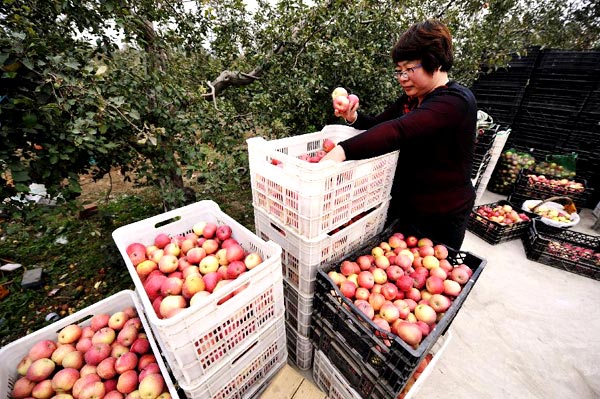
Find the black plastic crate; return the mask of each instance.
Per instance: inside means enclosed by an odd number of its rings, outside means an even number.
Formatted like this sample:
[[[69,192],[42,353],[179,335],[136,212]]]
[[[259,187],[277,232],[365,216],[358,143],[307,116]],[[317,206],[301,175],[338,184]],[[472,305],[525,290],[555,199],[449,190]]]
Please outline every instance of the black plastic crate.
[[[400,373],[392,373],[391,378],[393,386],[386,380],[381,379],[380,373],[368,364],[364,364],[360,356],[353,347],[351,342],[347,341],[340,333],[335,331],[333,327],[327,320],[320,318],[315,321],[311,335],[311,339],[316,351],[320,349],[336,368],[345,378],[355,391],[364,399],[383,399],[394,398],[399,396],[395,387],[400,385],[405,386],[413,372],[405,379]]]
[[[357,359],[374,370],[379,379],[384,379],[399,394],[415,368],[430,350],[439,337],[445,333],[475,284],[486,264],[485,260],[469,252],[457,251],[448,246],[448,261],[454,266],[464,264],[474,272],[443,317],[416,348],[409,345],[396,335],[381,330],[356,307],[351,300],[345,297],[327,274],[330,271],[336,269],[341,262],[337,262],[325,265],[318,271],[315,284],[315,295],[313,303],[312,329],[319,327],[319,322],[326,320],[335,332],[340,334],[357,355]],[[371,249],[396,232],[394,224],[386,230],[372,239],[360,249],[348,255],[345,259],[355,259],[360,255],[370,253]]]
[[[572,177],[567,179],[583,185],[584,191],[576,191],[565,188],[561,186],[553,186],[549,184],[530,182],[528,175],[534,175],[538,176],[541,174],[529,169],[522,169],[519,174],[513,186],[512,192],[508,198],[509,201],[520,208],[525,200],[545,200],[551,197],[558,196],[566,196],[572,199],[578,209],[587,206],[592,190],[588,187],[586,179],[577,177]],[[543,174],[547,179],[556,180],[562,180],[559,177]]]
[[[594,236],[571,230],[556,228],[545,224],[539,220],[534,220],[530,226],[527,233],[522,239],[527,258],[540,263],[597,280],[600,280],[600,236]]]
[[[493,203],[480,205],[473,208],[470,214],[467,226],[467,229],[490,244],[494,245],[522,237],[527,231],[530,225],[532,219],[540,217],[535,214],[530,212],[526,212],[517,207],[511,202],[505,200],[501,200]],[[504,225],[498,222],[489,219],[477,213],[478,208],[486,206],[493,208],[499,205],[508,205],[515,209],[518,213],[525,213],[531,220]]]

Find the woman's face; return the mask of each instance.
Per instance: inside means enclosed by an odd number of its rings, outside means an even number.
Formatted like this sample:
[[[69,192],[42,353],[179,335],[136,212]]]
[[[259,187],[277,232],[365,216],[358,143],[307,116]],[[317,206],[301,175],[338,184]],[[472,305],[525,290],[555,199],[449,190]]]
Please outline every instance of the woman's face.
[[[423,69],[419,60],[414,60],[410,61],[402,61],[397,63],[394,74],[407,95],[411,97],[423,98],[427,94],[434,88],[434,78]]]

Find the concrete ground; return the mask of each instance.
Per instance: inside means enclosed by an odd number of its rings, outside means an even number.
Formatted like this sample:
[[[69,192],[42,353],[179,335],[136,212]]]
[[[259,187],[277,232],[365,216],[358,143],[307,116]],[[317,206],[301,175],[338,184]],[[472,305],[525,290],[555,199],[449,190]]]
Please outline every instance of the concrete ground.
[[[521,240],[514,240],[493,246],[468,231],[462,249],[487,259],[487,265],[452,324],[453,338],[415,399],[453,398],[458,399],[514,398],[525,399],[572,399],[600,398],[600,282],[526,259]],[[582,222],[570,229],[593,235],[600,235],[590,228],[596,220],[589,209],[581,209]],[[507,198],[486,191],[481,203],[488,203]]]

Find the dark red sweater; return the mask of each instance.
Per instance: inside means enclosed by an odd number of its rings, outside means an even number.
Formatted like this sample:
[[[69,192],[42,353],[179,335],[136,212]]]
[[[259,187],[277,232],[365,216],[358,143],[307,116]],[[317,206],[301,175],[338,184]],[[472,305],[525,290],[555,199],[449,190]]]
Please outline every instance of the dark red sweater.
[[[475,97],[469,89],[451,80],[447,85],[436,89],[425,97],[420,106],[415,106],[405,94],[378,116],[371,117],[360,114],[352,127],[359,129],[368,129],[363,133],[340,143],[348,160],[365,159],[381,155],[399,149],[400,153],[392,191],[392,206],[404,208],[403,212],[415,212],[425,215],[450,214],[463,212],[470,208],[475,197],[475,193],[470,178],[473,159],[477,109]]]

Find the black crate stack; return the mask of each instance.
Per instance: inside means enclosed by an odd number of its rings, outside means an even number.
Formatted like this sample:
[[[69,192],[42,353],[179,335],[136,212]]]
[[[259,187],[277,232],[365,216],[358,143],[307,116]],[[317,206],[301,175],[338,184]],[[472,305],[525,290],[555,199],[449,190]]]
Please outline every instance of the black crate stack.
[[[509,125],[511,132],[505,148],[525,148],[535,156],[538,162],[544,161],[546,155],[576,152],[578,155],[576,169],[577,176],[586,180],[592,193],[586,206],[593,208],[600,198],[600,104],[600,51],[567,51],[533,48],[528,53],[526,57],[515,56],[507,68],[481,77],[474,84],[472,88],[478,102],[478,107],[493,116],[495,120]]]

